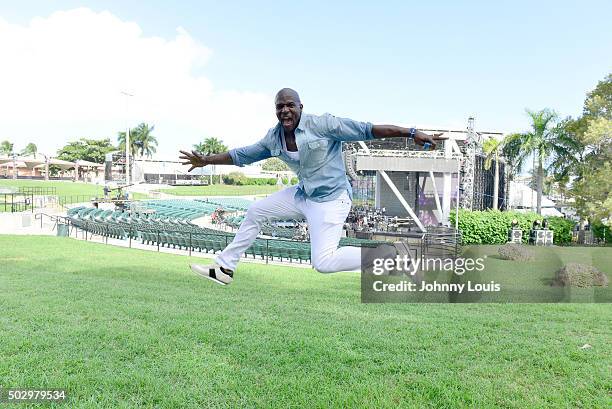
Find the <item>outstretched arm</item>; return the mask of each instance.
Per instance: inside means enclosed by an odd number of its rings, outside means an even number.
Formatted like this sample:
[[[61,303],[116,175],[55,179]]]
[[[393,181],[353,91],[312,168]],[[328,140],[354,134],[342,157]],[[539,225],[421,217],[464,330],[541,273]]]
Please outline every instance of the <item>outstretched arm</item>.
[[[181,164],[191,166],[188,172],[198,167],[203,167],[207,165],[231,165],[242,166],[266,159],[271,156],[269,149],[260,141],[252,145],[236,148],[224,153],[216,154],[207,156],[195,151],[188,152],[186,151],[180,151],[183,155],[178,158],[186,161]]]
[[[181,165],[192,165],[188,172],[198,167],[203,167],[207,165],[218,165],[225,164],[230,165],[234,164],[232,159],[228,152],[218,154],[210,155],[204,155],[196,151],[192,150],[191,153],[182,150],[178,152],[184,154],[178,158],[185,161]]]
[[[436,141],[446,139],[440,137],[442,133],[431,135],[425,133],[414,128],[407,128],[391,125],[372,125],[372,133],[375,138],[381,138],[404,137],[413,138],[418,145],[424,145],[427,143],[434,148],[437,146]]]
[[[408,137],[413,138],[417,144],[427,146],[436,147],[436,141],[446,138],[440,138],[441,133],[432,135],[427,134],[414,128],[407,128],[391,125],[373,125],[367,122],[361,122],[343,118],[336,117],[330,114],[324,114],[319,119],[321,128],[324,134],[331,139],[345,142],[370,140],[374,138]]]

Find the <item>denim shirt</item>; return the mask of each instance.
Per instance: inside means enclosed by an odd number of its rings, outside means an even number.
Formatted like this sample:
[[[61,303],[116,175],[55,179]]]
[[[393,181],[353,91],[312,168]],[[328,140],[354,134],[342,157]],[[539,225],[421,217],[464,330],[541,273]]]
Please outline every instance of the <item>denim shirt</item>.
[[[320,202],[334,200],[347,190],[352,200],[352,190],[346,175],[345,165],[342,156],[342,142],[368,140],[373,138],[371,123],[355,121],[326,114],[319,116],[302,113],[299,124],[295,131],[296,142],[300,156],[299,162],[292,160],[283,152],[281,138],[284,138],[284,131],[280,123],[269,130],[266,136],[255,144],[230,150],[229,153],[235,166],[242,166],[273,157],[277,157],[285,162],[296,174],[299,181],[296,196],[300,195],[313,201]]]

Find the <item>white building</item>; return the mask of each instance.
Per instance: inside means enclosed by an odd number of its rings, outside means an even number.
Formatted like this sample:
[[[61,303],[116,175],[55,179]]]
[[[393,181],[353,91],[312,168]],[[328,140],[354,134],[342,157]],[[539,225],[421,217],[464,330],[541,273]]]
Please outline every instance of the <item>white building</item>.
[[[537,211],[537,192],[526,185],[518,182],[513,182],[510,182],[509,205],[513,210],[522,211]],[[543,216],[563,216],[563,213],[556,209],[556,205],[554,201],[550,200],[547,196],[543,195],[541,204]]]

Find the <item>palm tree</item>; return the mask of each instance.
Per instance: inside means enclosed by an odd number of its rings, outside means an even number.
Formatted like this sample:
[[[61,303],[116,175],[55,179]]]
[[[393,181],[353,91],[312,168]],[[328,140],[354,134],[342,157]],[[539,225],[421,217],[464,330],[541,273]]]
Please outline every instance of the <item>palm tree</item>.
[[[136,128],[130,129],[130,150],[135,156],[139,156],[141,157],[146,156],[150,158],[156,151],[158,143],[157,139],[152,134],[154,127],[144,123],[140,123]],[[125,144],[126,136],[125,132],[119,132],[118,136],[119,148],[121,151],[125,151]]]
[[[33,143],[28,143],[28,145],[21,151],[21,155],[26,156],[30,155],[34,155],[34,157],[37,153],[37,146]]]
[[[7,156],[13,156],[13,179],[17,179],[16,165],[15,154],[13,150],[14,144],[7,140],[6,140],[0,143],[0,154],[3,154]],[[7,166],[7,174],[8,172],[8,164]]]
[[[195,151],[203,154],[208,155],[216,154],[225,152],[229,149],[223,144],[223,141],[218,139],[214,137],[208,137],[201,143],[193,145]],[[215,170],[214,164],[212,167],[211,181],[211,185],[212,183],[213,177]]]
[[[521,145],[520,134],[515,133],[506,135],[503,141],[501,153],[505,160],[507,173],[506,186],[506,190],[508,193],[508,197],[511,197],[511,183],[521,172],[524,166],[525,158],[521,154]],[[512,201],[509,201],[509,206],[511,206]]]
[[[494,192],[493,195],[493,209],[496,210],[498,209],[498,202],[499,190],[498,186],[499,182],[499,154],[502,147],[502,141],[498,139],[492,137],[484,142],[483,146],[483,150],[486,155],[485,163],[484,165],[486,170],[490,169],[492,161],[495,160]]]
[[[117,141],[118,139],[118,147],[120,151],[125,152],[126,150],[126,131],[122,131],[118,133]],[[138,150],[138,146],[136,144],[136,139],[134,133],[134,129],[130,129],[130,151],[132,154]]]
[[[140,123],[133,131],[135,135],[135,143],[138,148],[139,157],[146,156],[149,158],[155,153],[158,142],[156,138],[151,134],[154,130],[154,125],[150,126],[145,123]]]
[[[13,143],[7,140],[6,140],[0,143],[0,154],[3,154],[8,156],[12,154],[13,152]]]
[[[536,179],[537,203],[537,213],[541,214],[542,191],[545,165],[553,171],[562,164],[575,159],[575,152],[576,140],[559,126],[557,126],[557,116],[554,111],[547,109],[537,111],[525,110],[532,121],[530,132],[513,134],[508,136],[505,141],[508,146],[507,151],[515,157],[511,158],[518,164],[523,164],[527,157],[532,155]]]

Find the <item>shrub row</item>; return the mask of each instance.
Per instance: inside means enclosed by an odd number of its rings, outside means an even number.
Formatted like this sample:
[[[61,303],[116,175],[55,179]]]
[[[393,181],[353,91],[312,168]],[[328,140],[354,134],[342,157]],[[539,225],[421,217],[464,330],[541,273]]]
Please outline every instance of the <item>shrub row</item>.
[[[611,234],[612,234],[610,227],[606,225],[601,222],[594,222],[591,227],[593,231],[593,233],[595,237],[608,243],[610,242],[612,238]]]
[[[464,245],[477,244],[505,244],[508,240],[508,232],[512,225],[513,218],[518,221],[519,228],[523,230],[523,242],[527,242],[532,225],[535,220],[542,220],[546,218],[548,222],[548,228],[554,231],[554,244],[564,244],[571,243],[574,222],[560,217],[544,217],[532,212],[524,213],[513,211],[499,211],[495,210],[479,211],[460,210],[458,227],[462,234],[462,242]],[[452,212],[450,220],[453,226],[455,222],[455,212]]]
[[[230,185],[241,185],[239,186],[248,185],[276,185],[277,182],[277,178],[250,178],[246,176],[240,172],[233,172],[223,176],[223,183]],[[282,178],[282,183],[286,186],[289,182],[292,184],[296,184],[298,181],[297,177],[293,177],[290,181],[287,177]]]

